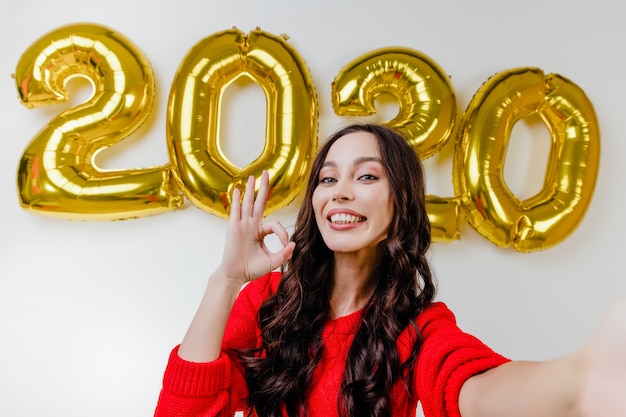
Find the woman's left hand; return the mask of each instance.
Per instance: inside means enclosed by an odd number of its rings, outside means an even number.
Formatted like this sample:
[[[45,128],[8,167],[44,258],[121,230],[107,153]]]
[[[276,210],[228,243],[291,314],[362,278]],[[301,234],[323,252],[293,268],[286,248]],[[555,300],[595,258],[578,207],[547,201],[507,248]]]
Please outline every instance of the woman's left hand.
[[[582,417],[626,417],[626,298],[608,308],[601,317],[592,339],[584,351],[583,379],[581,397]]]

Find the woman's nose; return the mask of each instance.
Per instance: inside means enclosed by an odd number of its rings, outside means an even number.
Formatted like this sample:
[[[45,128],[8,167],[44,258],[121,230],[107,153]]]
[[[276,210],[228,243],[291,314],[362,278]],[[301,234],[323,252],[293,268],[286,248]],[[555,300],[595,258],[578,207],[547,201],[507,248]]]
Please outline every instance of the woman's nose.
[[[333,191],[332,197],[333,201],[350,200],[354,197],[352,193],[347,185],[341,182],[338,182]]]

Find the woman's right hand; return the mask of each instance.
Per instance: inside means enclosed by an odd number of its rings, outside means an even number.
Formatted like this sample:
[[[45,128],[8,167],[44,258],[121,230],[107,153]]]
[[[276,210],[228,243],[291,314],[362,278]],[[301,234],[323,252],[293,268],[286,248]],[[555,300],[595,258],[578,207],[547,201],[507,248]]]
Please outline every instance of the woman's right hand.
[[[258,196],[254,199],[255,178],[250,176],[242,201],[239,189],[233,192],[232,203],[223,255],[221,263],[211,276],[201,302],[178,351],[178,355],[185,360],[196,362],[209,362],[219,358],[225,328],[231,309],[241,287],[244,283],[268,273],[285,263],[292,255],[295,243],[289,242],[287,230],[277,222],[262,222],[264,212],[269,193],[268,186],[269,182],[268,173],[264,172],[261,178]],[[276,234],[284,247],[280,250],[272,253],[265,245],[264,238],[271,234]]]
[[[222,262],[218,268],[225,277],[244,283],[264,275],[279,267],[289,260],[293,252],[295,243],[290,242],[286,229],[277,221],[263,222],[263,216],[269,194],[269,174],[265,170],[261,176],[258,194],[254,197],[255,178],[250,175],[242,200],[240,190],[236,188],[233,192],[231,208]],[[276,252],[271,252],[264,242],[265,237],[274,233],[284,247]]]

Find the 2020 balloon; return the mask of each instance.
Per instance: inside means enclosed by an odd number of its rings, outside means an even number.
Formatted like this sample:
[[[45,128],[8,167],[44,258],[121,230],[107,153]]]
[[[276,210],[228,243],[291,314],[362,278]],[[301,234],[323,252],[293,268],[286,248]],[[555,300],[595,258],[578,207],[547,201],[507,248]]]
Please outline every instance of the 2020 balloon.
[[[288,204],[299,193],[317,147],[317,100],[313,82],[304,61],[282,36],[275,36],[257,29],[246,35],[237,29],[221,31],[198,42],[186,55],[177,72],[170,91],[166,129],[170,163],[162,167],[108,172],[97,168],[92,161],[99,151],[130,135],[145,119],[152,106],[154,92],[152,71],[146,59],[128,39],[103,25],[75,24],[52,31],[33,44],[20,58],[15,76],[21,100],[28,108],[66,100],[64,85],[72,76],[86,76],[94,85],[94,96],[87,102],[57,116],[35,136],[24,152],[18,171],[19,199],[24,208],[33,212],[74,219],[119,219],[159,213],[180,207],[184,196],[206,212],[227,217],[233,187],[240,187],[248,175],[259,175],[262,170],[270,170],[272,189],[267,214]],[[399,115],[385,123],[403,132],[422,160],[438,152],[450,138],[456,140],[452,180],[456,194],[451,197],[426,196],[434,241],[450,241],[460,238],[459,222],[462,215],[480,233],[496,245],[526,252],[549,248],[559,243],[572,232],[583,217],[594,190],[598,170],[600,138],[594,108],[580,87],[558,74],[545,75],[537,68],[520,68],[495,74],[477,91],[464,114],[459,119],[453,86],[444,72],[429,56],[405,47],[387,47],[368,52],[344,66],[331,85],[334,112],[347,117],[375,114],[374,98],[385,92],[399,102]],[[268,119],[262,154],[246,167],[236,167],[220,149],[218,134],[221,97],[225,89],[240,77],[247,77],[263,89],[267,101]],[[533,197],[520,201],[507,186],[502,171],[513,124],[532,114],[539,115],[550,131],[552,145],[543,188]]]

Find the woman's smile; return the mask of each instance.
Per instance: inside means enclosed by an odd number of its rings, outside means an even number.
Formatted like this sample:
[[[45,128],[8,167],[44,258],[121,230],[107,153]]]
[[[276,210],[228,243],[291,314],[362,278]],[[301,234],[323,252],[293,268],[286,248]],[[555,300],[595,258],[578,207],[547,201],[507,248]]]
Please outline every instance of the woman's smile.
[[[364,222],[367,218],[356,213],[351,211],[339,210],[331,210],[327,218],[332,225],[340,226],[345,225],[352,225]]]

